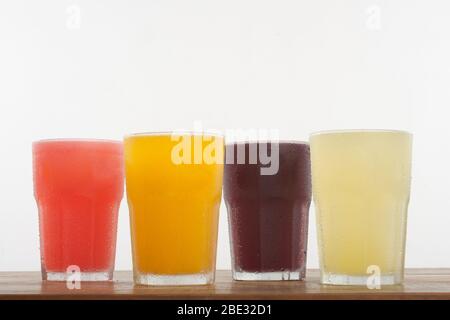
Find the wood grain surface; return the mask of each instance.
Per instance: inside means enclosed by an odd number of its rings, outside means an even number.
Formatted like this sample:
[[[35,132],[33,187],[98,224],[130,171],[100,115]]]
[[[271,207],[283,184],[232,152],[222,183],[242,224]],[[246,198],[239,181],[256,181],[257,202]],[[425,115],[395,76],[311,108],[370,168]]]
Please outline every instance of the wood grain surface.
[[[305,299],[309,300],[324,299],[450,299],[450,269],[407,269],[404,284],[397,286],[384,286],[380,289],[370,290],[364,287],[330,286],[319,285],[319,271],[309,269],[306,281],[246,282],[237,282],[232,280],[230,271],[218,271],[216,275],[215,285],[205,286],[173,287],[155,287],[137,286],[133,284],[131,271],[119,271],[115,273],[115,279],[111,282],[81,283],[81,288],[69,290],[64,282],[41,282],[40,272],[0,272],[0,299],[173,299],[242,299],[246,300],[259,299]]]

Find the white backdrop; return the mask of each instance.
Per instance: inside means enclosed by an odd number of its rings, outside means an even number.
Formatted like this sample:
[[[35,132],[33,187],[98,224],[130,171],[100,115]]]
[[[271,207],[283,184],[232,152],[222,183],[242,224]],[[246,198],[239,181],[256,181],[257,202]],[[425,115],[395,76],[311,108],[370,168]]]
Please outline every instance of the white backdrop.
[[[280,130],[282,138],[306,140],[313,130],[349,128],[386,128],[405,129],[414,133],[413,183],[408,228],[407,267],[442,267],[450,265],[450,161],[448,120],[450,104],[450,1],[443,0],[188,0],[1,0],[0,5],[0,137],[2,142],[0,164],[0,270],[39,270],[37,214],[32,192],[31,141],[42,138],[71,137],[121,139],[124,134],[133,132],[192,128],[194,121],[202,121],[205,128],[271,128]],[[131,269],[131,256],[127,205],[124,200],[120,213],[116,269]],[[226,211],[222,207],[220,223],[218,268],[230,267]],[[311,210],[308,267],[318,267],[314,210]]]

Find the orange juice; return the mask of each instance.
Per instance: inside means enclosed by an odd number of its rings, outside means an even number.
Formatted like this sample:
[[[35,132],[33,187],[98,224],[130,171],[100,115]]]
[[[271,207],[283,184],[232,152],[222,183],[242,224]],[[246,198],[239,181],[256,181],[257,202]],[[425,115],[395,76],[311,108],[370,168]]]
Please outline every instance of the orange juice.
[[[160,285],[195,284],[206,284],[212,282],[214,278],[219,207],[221,199],[223,168],[223,147],[224,142],[222,137],[184,134],[175,139],[169,134],[139,134],[126,137],[124,145],[127,189],[132,239],[134,274],[136,283]]]

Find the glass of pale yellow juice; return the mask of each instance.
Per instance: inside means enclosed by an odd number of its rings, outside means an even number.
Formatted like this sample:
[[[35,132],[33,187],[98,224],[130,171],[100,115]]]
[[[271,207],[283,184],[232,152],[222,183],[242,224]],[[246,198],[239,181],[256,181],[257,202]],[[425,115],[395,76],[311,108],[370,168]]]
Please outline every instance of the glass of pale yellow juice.
[[[124,147],[127,194],[130,213],[130,220],[132,240],[134,279],[136,284],[155,285],[197,285],[208,284],[214,282],[217,240],[218,218],[222,189],[224,141],[222,136],[216,135],[185,133],[150,133],[125,136]]]
[[[321,282],[325,284],[348,285],[367,285],[373,286],[399,284],[403,279],[407,217],[407,213],[410,194],[412,146],[412,134],[402,131],[380,130],[348,130],[313,133],[310,138],[312,170],[312,183],[314,200],[316,208],[317,226],[321,272]]]

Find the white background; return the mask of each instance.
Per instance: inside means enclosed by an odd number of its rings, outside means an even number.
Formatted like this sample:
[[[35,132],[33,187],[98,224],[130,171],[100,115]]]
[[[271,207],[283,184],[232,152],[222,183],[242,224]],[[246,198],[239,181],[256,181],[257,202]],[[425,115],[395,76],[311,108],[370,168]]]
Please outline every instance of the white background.
[[[194,121],[201,121],[206,128],[226,129],[267,128],[279,129],[283,138],[306,140],[312,130],[354,128],[387,128],[411,130],[414,134],[413,183],[409,215],[406,263],[408,267],[450,267],[450,161],[448,120],[450,103],[450,2],[446,0],[191,0],[1,0],[0,5],[0,201],[0,270],[39,270],[37,213],[32,190],[31,141],[42,138],[72,137],[121,139],[124,134],[133,132],[192,128]],[[131,256],[127,205],[124,200],[120,213],[116,269],[131,269]],[[226,210],[221,211],[218,259],[218,268],[230,268]],[[308,267],[318,267],[314,210],[311,210]]]

